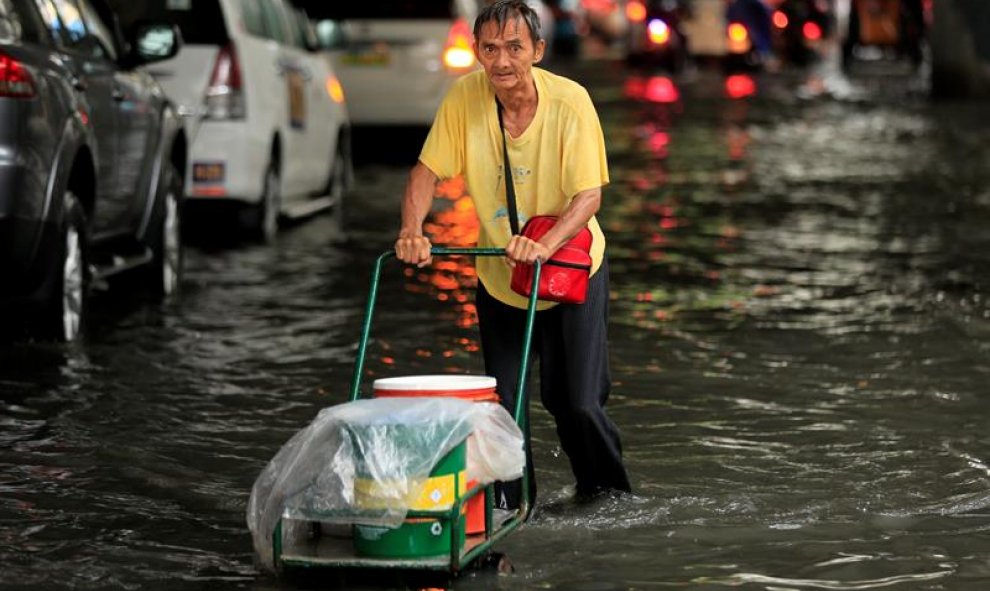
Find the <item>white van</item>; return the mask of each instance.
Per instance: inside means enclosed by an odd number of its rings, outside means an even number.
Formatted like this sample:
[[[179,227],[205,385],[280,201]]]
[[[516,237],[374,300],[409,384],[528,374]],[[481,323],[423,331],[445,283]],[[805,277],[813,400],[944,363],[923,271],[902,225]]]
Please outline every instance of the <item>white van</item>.
[[[189,165],[185,190],[188,201],[236,202],[244,205],[239,220],[260,239],[269,240],[277,233],[279,214],[293,217],[310,214],[327,207],[342,205],[343,194],[351,182],[350,125],[342,88],[328,61],[317,50],[314,39],[307,39],[306,23],[285,0],[164,0],[163,16],[179,26],[185,45],[176,57],[149,68],[184,115],[190,140]]]
[[[396,125],[427,126],[432,123],[438,107],[455,78],[477,67],[472,47],[472,29],[479,10],[479,0],[423,0],[415,2],[400,0],[382,0],[359,2],[305,0],[300,2],[314,20],[321,44],[333,54],[335,68],[351,101],[350,116],[355,125]]]

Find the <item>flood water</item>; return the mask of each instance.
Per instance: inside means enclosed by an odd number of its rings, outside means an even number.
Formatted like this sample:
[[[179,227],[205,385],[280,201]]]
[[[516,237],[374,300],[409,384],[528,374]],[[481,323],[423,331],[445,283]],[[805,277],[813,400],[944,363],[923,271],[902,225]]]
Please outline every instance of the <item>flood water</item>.
[[[534,404],[533,430],[540,499],[533,520],[498,546],[515,564],[515,574],[473,573],[456,582],[455,589],[867,589],[980,590],[990,588],[990,131],[986,103],[930,103],[900,65],[880,65],[855,77],[852,96],[799,98],[802,77],[789,74],[756,76],[754,95],[743,98],[750,82],[739,78],[727,89],[720,73],[704,70],[678,81],[678,102],[656,103],[671,92],[602,61],[567,70],[591,89],[605,128],[613,178],[600,216],[609,238],[612,282],[611,348],[614,388],[607,409],[621,430],[634,495],[582,505],[570,501],[572,478],[548,415]],[[97,328],[78,346],[18,345],[0,347],[0,589],[280,589],[292,586],[255,569],[244,513],[253,480],[279,447],[322,408],[346,400],[372,261],[392,243],[406,168],[395,163],[367,162],[358,167],[358,187],[348,203],[348,241],[335,240],[329,216],[288,229],[273,247],[197,242],[188,253],[188,282],[182,300],[161,306],[107,293],[96,300]],[[367,364],[369,376],[481,371],[467,262],[450,259],[420,273],[388,267]],[[463,186],[445,183],[431,227],[442,243],[467,244],[476,230]]]

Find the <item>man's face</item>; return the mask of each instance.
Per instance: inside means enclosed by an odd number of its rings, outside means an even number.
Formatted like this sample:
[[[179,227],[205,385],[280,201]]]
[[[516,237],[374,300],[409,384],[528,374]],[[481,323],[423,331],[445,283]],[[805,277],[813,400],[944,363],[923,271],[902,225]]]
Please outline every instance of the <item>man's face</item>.
[[[506,21],[504,28],[500,30],[497,22],[490,21],[482,25],[479,36],[475,43],[475,52],[489,79],[497,89],[510,90],[526,84],[531,78],[531,70],[533,65],[541,60],[544,52],[545,43],[542,39],[534,45],[528,28],[521,17]]]

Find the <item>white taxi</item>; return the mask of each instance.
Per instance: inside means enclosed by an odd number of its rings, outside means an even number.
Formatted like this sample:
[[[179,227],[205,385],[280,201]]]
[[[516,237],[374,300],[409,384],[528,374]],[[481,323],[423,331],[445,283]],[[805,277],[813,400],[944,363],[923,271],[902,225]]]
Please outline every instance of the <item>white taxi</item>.
[[[240,204],[240,222],[259,238],[267,241],[276,235],[280,216],[297,217],[340,204],[351,178],[350,126],[342,88],[329,63],[307,35],[307,22],[284,0],[165,0],[163,17],[179,25],[185,44],[177,57],[148,68],[179,107],[191,139],[185,191],[187,202],[232,202]]]

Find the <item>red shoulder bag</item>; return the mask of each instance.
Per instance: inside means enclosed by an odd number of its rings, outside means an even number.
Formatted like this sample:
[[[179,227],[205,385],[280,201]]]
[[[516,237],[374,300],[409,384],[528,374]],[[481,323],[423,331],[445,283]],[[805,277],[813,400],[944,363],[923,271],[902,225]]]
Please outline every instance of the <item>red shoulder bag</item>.
[[[539,300],[578,304],[585,302],[592,263],[590,252],[593,239],[590,229],[586,226],[542,264],[537,296]],[[520,230],[502,115],[502,106],[497,100],[499,123],[503,136],[503,166],[507,205],[512,233],[537,241],[557,223],[557,216],[541,215],[531,217]],[[517,264],[512,270],[510,286],[514,292],[529,298],[532,288],[533,264]]]

